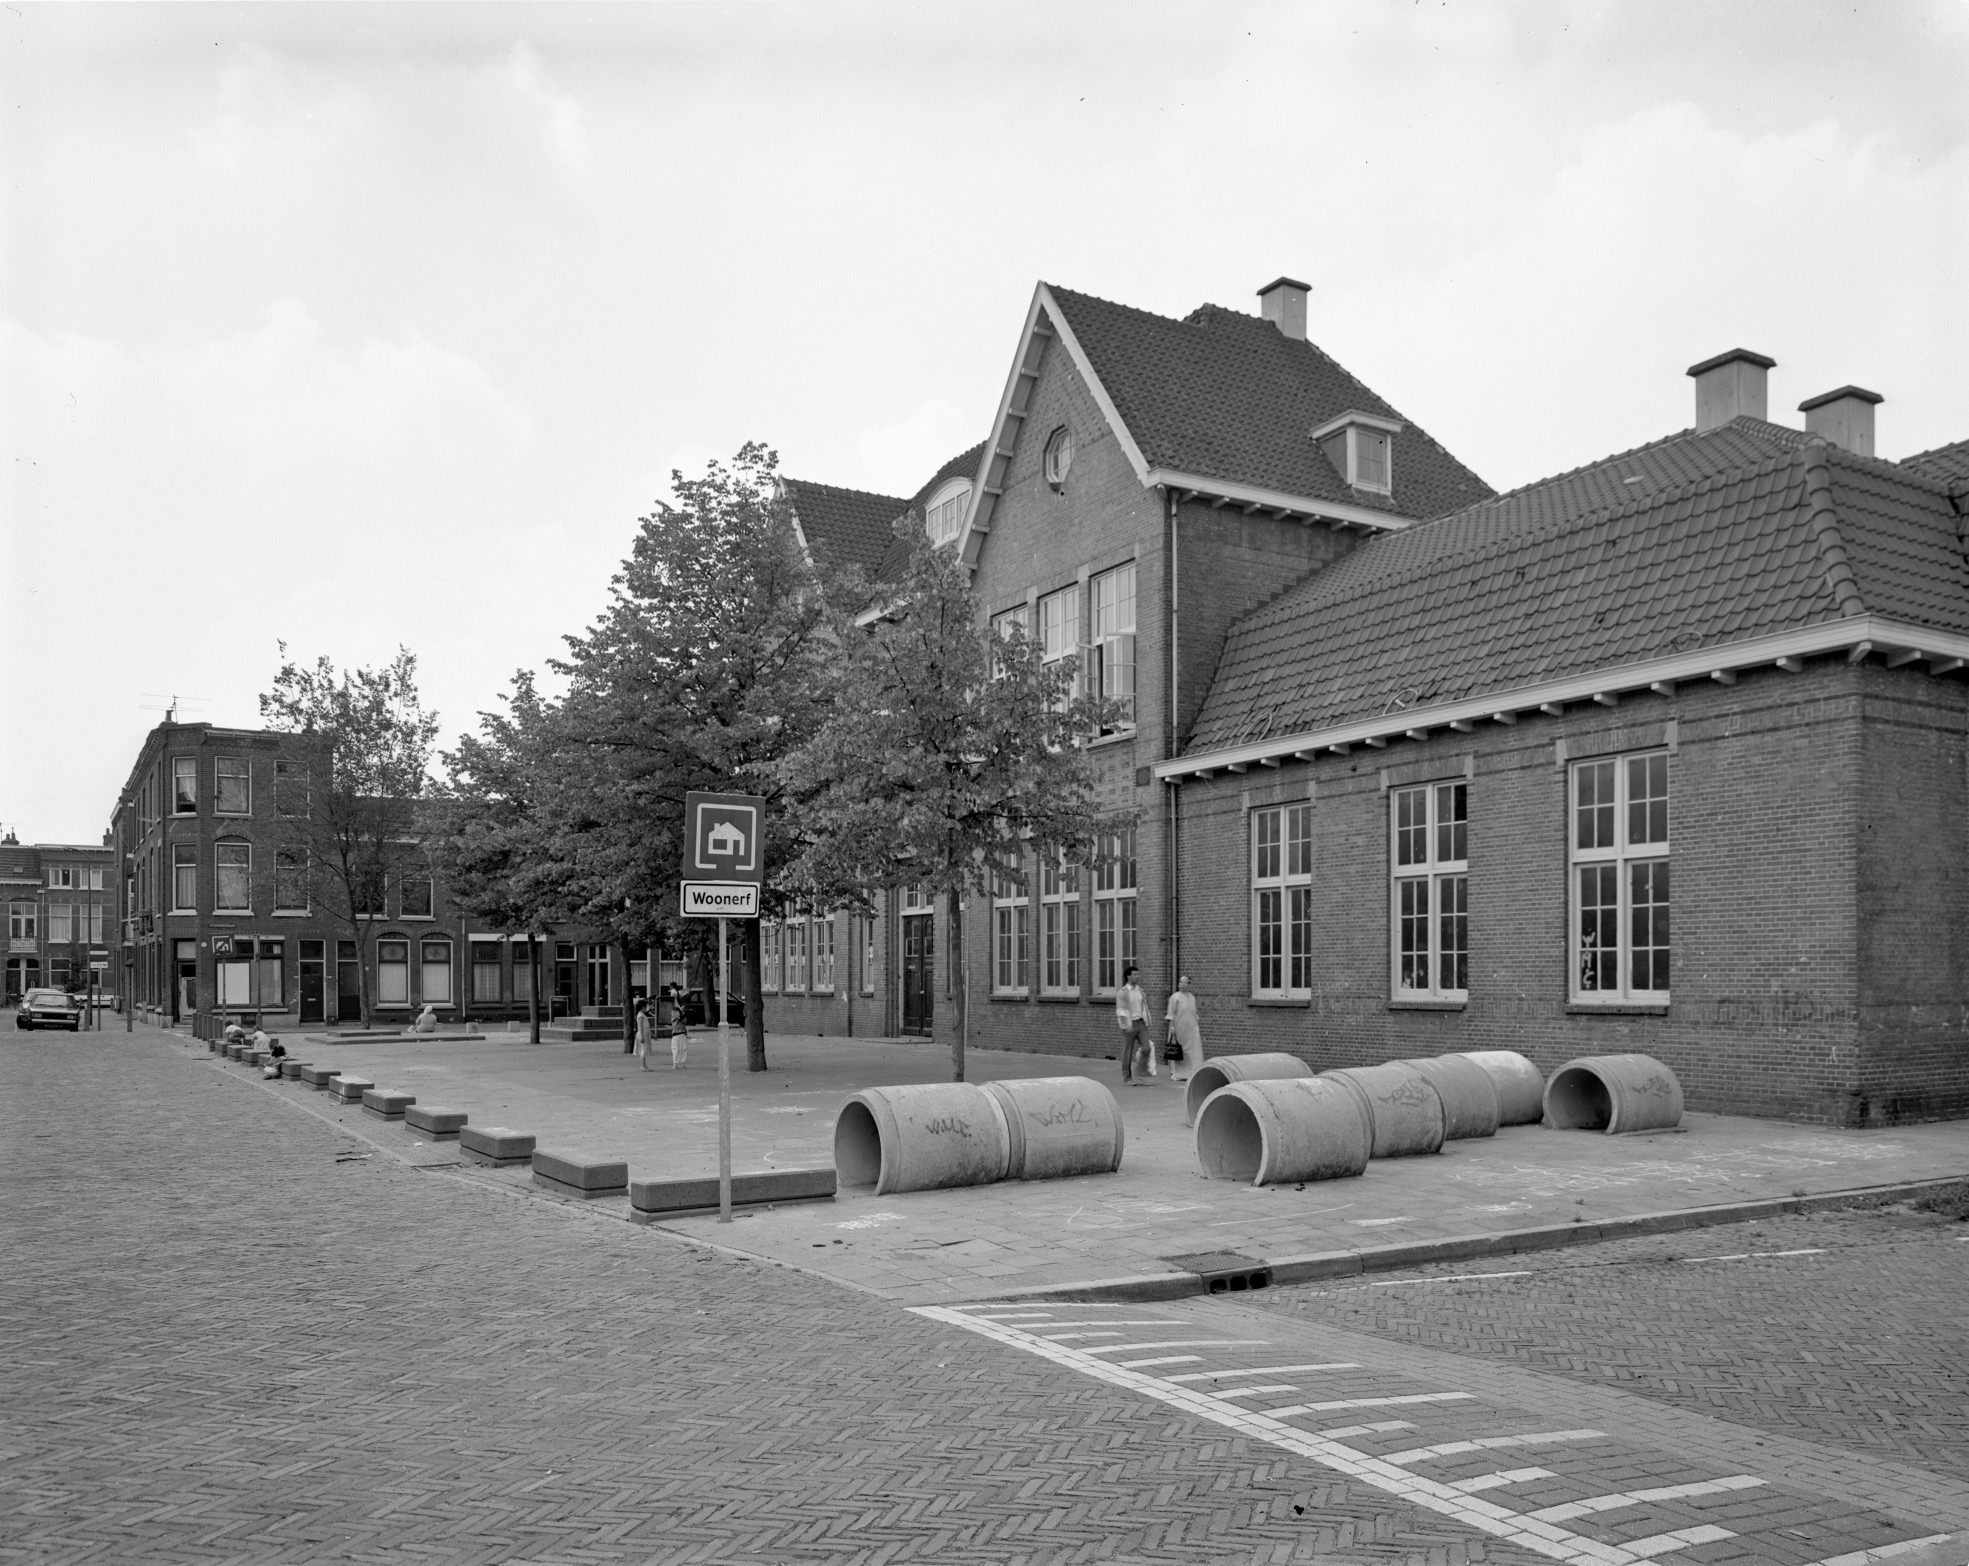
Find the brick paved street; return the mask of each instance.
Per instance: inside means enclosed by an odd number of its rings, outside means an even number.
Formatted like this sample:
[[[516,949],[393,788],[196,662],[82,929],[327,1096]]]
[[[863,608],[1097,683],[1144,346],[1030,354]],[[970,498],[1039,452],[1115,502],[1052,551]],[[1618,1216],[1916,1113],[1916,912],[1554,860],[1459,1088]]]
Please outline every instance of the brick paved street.
[[[161,1034],[26,1035],[0,1040],[0,1181],[4,1181],[4,1394],[0,1399],[0,1560],[29,1561],[1158,1561],[1525,1562],[1538,1557],[1220,1426],[801,1273],[698,1249],[674,1237],[392,1159]]]

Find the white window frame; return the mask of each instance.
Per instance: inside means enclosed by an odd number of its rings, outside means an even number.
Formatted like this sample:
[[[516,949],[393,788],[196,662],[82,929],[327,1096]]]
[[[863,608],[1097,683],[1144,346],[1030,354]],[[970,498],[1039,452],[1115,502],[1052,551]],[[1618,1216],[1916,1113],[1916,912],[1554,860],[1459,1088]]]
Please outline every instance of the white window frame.
[[[409,936],[391,935],[379,938],[377,944],[375,1005],[380,1006],[407,1007],[410,1003],[410,987],[411,954],[415,947],[415,941]],[[385,951],[393,947],[401,947],[404,954],[400,961],[386,960]]]
[[[46,872],[48,889],[72,890],[76,887],[74,866],[48,866]]]
[[[778,920],[762,920],[760,935],[761,957],[761,989],[763,994],[778,994],[781,986],[781,926]]]
[[[860,920],[861,949],[860,993],[865,996],[874,995],[876,988],[877,948],[877,922],[875,914],[863,915]]]
[[[1042,470],[1045,481],[1055,491],[1062,490],[1070,471],[1074,456],[1074,441],[1070,429],[1064,424],[1050,432],[1042,449]]]
[[[1570,1001],[1581,1005],[1666,1004],[1671,996],[1668,980],[1672,955],[1671,838],[1672,762],[1665,748],[1578,760],[1569,767],[1567,823],[1569,885],[1568,964]],[[1636,930],[1648,938],[1637,961]],[[1615,922],[1611,942],[1604,924],[1610,915]],[[1602,799],[1603,787],[1611,778],[1612,798]],[[1585,884],[1590,875],[1595,884],[1589,903]]]
[[[1094,993],[1105,997],[1115,994],[1128,967],[1137,963],[1137,900],[1139,872],[1136,856],[1136,824],[1116,823],[1102,829],[1097,836],[1093,878],[1094,942]]]
[[[808,921],[805,914],[787,918],[783,925],[785,940],[785,960],[783,992],[789,995],[808,993]]]
[[[1468,780],[1444,780],[1389,790],[1390,944],[1390,990],[1395,1000],[1467,1001],[1469,949],[1468,880]]]
[[[1133,729],[1136,724],[1136,604],[1138,579],[1135,562],[1129,561],[1093,576],[1090,581],[1088,686],[1096,695],[1122,703],[1123,710],[1110,732]]]
[[[429,873],[400,875],[398,890],[400,918],[406,921],[435,921],[437,917],[435,891],[435,877]],[[410,913],[409,889],[414,884],[422,885],[426,890],[426,913]]]
[[[1395,438],[1405,427],[1397,421],[1352,410],[1315,428],[1311,433],[1348,486],[1371,493],[1389,495],[1392,491]],[[1363,453],[1363,439],[1379,445],[1384,457],[1383,472],[1378,479],[1368,475]]]
[[[193,844],[173,844],[171,897],[172,912],[197,913],[197,846]],[[189,895],[180,895],[187,890],[183,879],[189,877]]]
[[[494,1004],[504,1000],[502,951],[504,940],[471,938],[467,942],[467,952],[471,974],[471,996],[474,1004]],[[482,960],[482,952],[489,948],[493,955],[489,961]],[[489,986],[482,981],[489,975]]]
[[[290,848],[275,850],[273,908],[275,913],[307,913],[311,906],[311,877],[308,873],[308,857],[303,849]],[[283,877],[297,875],[301,877],[301,902],[288,902],[284,900]],[[293,863],[283,866],[282,859],[292,859]]]
[[[76,941],[75,927],[76,904],[50,901],[45,907],[45,941],[52,945],[65,945]]]
[[[1014,629],[1023,632],[1029,639],[1031,635],[1030,604],[1022,602],[990,617],[992,665],[992,672],[994,679],[1003,672],[998,663],[998,644],[1004,640],[1009,640]]]
[[[1082,866],[1062,852],[1042,860],[1040,867],[1040,935],[1038,957],[1041,995],[1080,997],[1086,969],[1086,944],[1082,902]]]
[[[175,756],[171,758],[173,807],[173,814],[188,816],[197,814],[198,788],[198,776],[197,757],[193,756]],[[182,786],[188,782],[189,788],[188,801],[181,798]]]
[[[1024,876],[1022,865],[1014,871],[995,873],[992,879],[992,994],[999,996],[1022,997],[1030,994],[1032,949],[1031,932],[1032,903],[1030,878]]]
[[[289,819],[304,819],[311,813],[311,775],[303,762],[289,759],[278,759],[274,762],[275,782],[275,812],[278,817]],[[295,802],[293,796],[298,786],[300,810],[294,811],[286,807]]]
[[[230,839],[217,841],[214,845],[215,883],[214,912],[252,912],[252,848],[250,843],[242,840]],[[242,872],[245,887],[244,902],[234,904],[224,902],[226,872],[225,857],[230,851],[236,851],[243,857],[241,863],[233,867]]]
[[[252,780],[250,758],[241,756],[221,756],[215,757],[214,814],[231,818],[246,818],[252,815]],[[229,764],[235,764],[240,769],[234,776],[243,779],[246,805],[243,809],[229,810],[223,808],[224,790],[220,782],[222,771]]]
[[[418,995],[422,1003],[449,1006],[455,1003],[455,946],[448,937],[428,936],[417,940],[419,983]],[[444,982],[442,995],[434,994],[431,981],[434,971],[441,970]],[[429,954],[442,949],[443,956],[434,962]]]
[[[970,479],[951,480],[936,491],[925,506],[925,530],[933,544],[940,546],[954,542],[960,535],[972,489]]]
[[[1039,597],[1036,607],[1036,637],[1039,643],[1043,663],[1050,664],[1070,658],[1078,659],[1080,654],[1081,586],[1077,583]],[[1055,705],[1057,710],[1063,710],[1079,692],[1084,662],[1076,665],[1072,682]]]
[[[37,904],[30,901],[17,901],[10,904],[9,921],[9,943],[38,942],[39,917]]]
[[[1251,890],[1251,995],[1259,999],[1307,999],[1311,996],[1313,962],[1312,939],[1312,882],[1314,807],[1308,800],[1253,810],[1250,814],[1249,843]]]
[[[836,935],[834,915],[817,913],[812,918],[809,945],[811,969],[810,993],[831,994],[835,991]]]

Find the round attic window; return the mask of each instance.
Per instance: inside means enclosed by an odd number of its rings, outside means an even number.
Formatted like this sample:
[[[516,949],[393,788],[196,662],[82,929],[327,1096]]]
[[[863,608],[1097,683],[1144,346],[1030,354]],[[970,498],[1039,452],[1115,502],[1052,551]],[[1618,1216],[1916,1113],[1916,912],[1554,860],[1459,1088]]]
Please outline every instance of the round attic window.
[[[1054,431],[1048,439],[1044,451],[1044,475],[1050,486],[1057,490],[1062,489],[1073,459],[1073,441],[1070,433],[1064,425]]]

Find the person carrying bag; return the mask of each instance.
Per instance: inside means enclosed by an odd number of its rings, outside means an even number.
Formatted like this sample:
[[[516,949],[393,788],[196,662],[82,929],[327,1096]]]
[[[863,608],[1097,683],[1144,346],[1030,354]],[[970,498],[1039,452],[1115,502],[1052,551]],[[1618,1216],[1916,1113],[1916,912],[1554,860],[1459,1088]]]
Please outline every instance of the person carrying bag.
[[[1182,976],[1168,1001],[1165,1014],[1167,1033],[1165,1058],[1171,1063],[1171,1079],[1179,1083],[1188,1080],[1202,1062],[1202,1049],[1197,1005],[1188,976]]]

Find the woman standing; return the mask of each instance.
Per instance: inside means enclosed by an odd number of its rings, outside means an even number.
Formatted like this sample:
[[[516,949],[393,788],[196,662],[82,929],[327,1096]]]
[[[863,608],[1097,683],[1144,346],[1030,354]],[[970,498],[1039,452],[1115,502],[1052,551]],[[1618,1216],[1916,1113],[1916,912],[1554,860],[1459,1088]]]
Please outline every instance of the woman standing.
[[[1202,1062],[1202,1050],[1197,1005],[1187,976],[1182,976],[1168,1002],[1165,1015],[1167,1027],[1167,1058],[1171,1061],[1171,1078],[1177,1082],[1187,1081]]]

